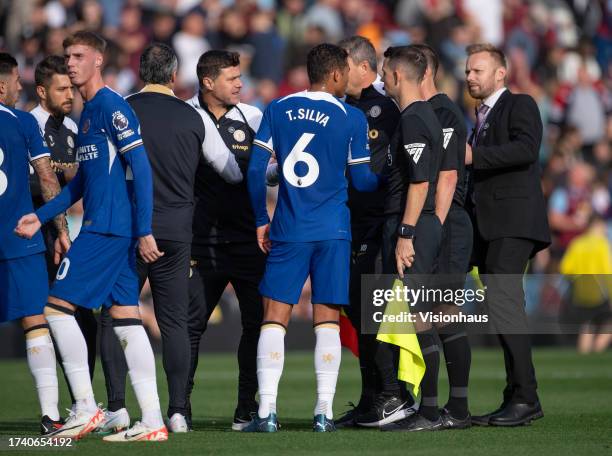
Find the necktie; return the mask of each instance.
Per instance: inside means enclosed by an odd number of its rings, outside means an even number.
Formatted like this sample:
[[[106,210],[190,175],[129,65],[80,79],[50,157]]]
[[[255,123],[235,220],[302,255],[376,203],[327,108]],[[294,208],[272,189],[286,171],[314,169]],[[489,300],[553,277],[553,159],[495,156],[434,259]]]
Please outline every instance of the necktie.
[[[473,143],[477,142],[481,129],[485,122],[488,112],[490,108],[489,106],[483,103],[477,108],[476,113],[477,118],[476,129],[476,134]]]
[[[490,108],[489,106],[483,103],[476,110],[476,114],[477,120],[475,129],[475,133],[472,139],[472,147],[477,144],[478,139],[481,129],[484,124],[486,120],[487,114]],[[471,177],[471,170],[466,175],[466,179],[468,183],[468,195],[470,195],[473,204],[475,204],[473,186],[473,181]]]

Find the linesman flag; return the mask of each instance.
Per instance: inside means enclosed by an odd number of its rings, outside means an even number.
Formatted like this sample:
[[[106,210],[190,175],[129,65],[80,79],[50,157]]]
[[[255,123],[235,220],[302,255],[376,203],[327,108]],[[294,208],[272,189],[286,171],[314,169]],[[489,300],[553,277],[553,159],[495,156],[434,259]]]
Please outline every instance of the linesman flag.
[[[413,393],[416,398],[420,389],[420,384],[425,372],[425,363],[415,331],[414,326],[411,322],[398,323],[383,321],[380,326],[377,336],[377,340],[398,346],[400,350],[398,372],[398,379],[407,383],[413,385]],[[402,315],[402,312],[409,312],[409,307],[406,301],[399,299],[393,299],[386,304],[385,315]],[[393,289],[402,288],[404,284],[397,278],[393,284]],[[395,297],[400,296],[403,294],[395,292]]]
[[[350,320],[343,309],[341,309],[340,314],[339,322],[340,326],[340,333],[341,345],[347,348],[357,357],[359,357],[358,339],[358,335],[356,330],[353,326]]]

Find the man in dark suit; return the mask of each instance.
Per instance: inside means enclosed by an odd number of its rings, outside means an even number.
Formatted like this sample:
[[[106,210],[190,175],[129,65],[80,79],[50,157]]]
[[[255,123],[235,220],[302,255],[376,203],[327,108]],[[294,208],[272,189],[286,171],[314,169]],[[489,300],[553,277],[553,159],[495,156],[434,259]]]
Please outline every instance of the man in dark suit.
[[[546,208],[540,183],[540,169],[538,163],[538,153],[542,137],[542,124],[537,105],[529,95],[513,94],[505,88],[507,66],[504,54],[492,45],[477,44],[467,47],[466,79],[470,95],[481,102],[477,109],[477,123],[466,151],[466,164],[471,165],[470,194],[467,199],[474,219],[475,235],[473,259],[486,286],[489,320],[503,347],[507,377],[501,406],[493,413],[471,418],[476,425],[515,426],[528,423],[543,416],[536,390],[537,384],[531,355],[522,278],[530,258],[550,243],[549,229],[546,217]]]

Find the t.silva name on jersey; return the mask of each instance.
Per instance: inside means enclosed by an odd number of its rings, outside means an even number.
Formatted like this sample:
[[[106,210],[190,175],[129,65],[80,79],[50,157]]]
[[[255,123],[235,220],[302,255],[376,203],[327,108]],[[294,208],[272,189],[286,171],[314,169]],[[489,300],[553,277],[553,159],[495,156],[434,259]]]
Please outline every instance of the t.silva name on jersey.
[[[329,120],[329,115],[326,114],[313,109],[303,108],[298,108],[296,114],[293,109],[287,110],[286,113],[290,121],[299,120],[307,120],[312,121],[318,123],[325,128]]]

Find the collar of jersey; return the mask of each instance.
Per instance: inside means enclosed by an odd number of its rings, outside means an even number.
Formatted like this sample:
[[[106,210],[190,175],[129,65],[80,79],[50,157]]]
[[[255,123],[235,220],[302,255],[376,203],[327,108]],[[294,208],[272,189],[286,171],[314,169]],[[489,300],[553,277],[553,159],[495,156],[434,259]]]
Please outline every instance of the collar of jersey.
[[[158,93],[176,97],[176,96],[173,91],[173,90],[166,86],[161,84],[146,84],[140,92],[149,93]]]
[[[216,117],[209,109],[207,104],[203,101],[202,91],[200,90],[197,95],[198,103],[203,110],[208,114],[215,123],[219,122],[231,112],[236,106],[237,105],[227,105],[227,110],[218,120]]]

